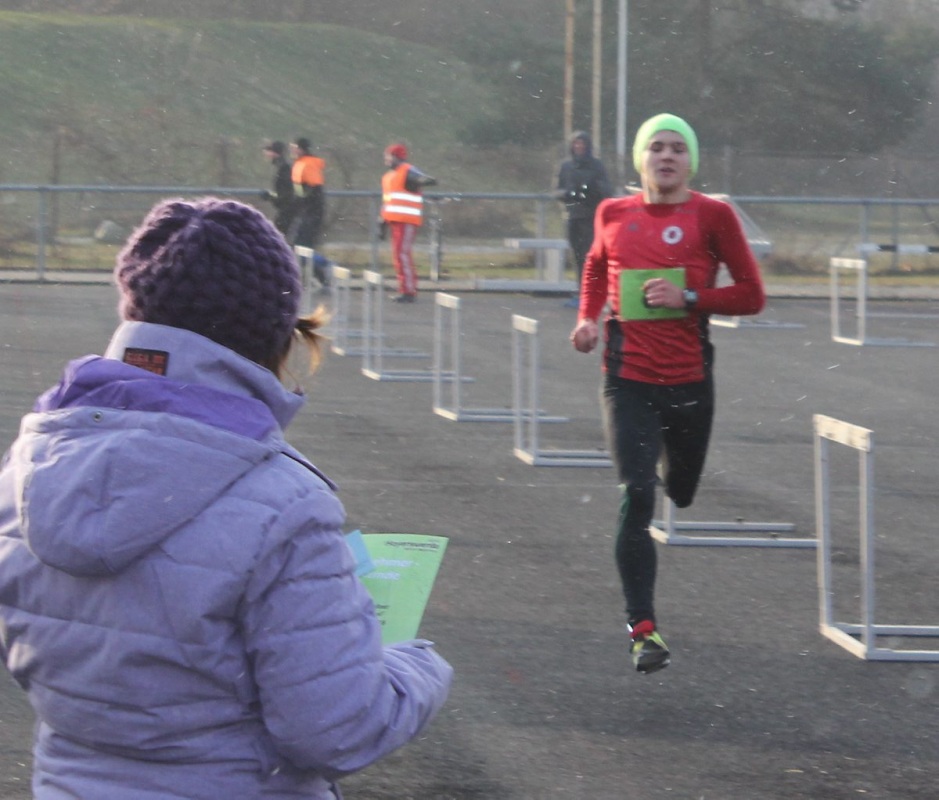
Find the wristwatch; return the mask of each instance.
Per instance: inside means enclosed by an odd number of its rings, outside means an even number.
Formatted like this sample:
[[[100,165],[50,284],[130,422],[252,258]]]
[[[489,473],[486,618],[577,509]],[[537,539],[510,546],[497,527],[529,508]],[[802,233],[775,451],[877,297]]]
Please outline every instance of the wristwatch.
[[[695,307],[699,299],[697,291],[690,289],[684,289],[682,293],[686,310],[690,310]]]

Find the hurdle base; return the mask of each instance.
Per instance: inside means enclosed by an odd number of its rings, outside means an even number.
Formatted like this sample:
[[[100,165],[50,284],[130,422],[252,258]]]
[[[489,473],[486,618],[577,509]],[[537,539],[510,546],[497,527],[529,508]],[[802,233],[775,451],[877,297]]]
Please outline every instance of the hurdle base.
[[[676,507],[673,501],[666,496],[663,500],[663,518],[651,521],[650,534],[655,540],[667,545],[688,546],[706,546],[792,548],[813,548],[817,546],[817,539],[784,537],[777,534],[792,532],[795,527],[792,523],[778,522],[749,522],[740,517],[734,521],[679,521],[675,519]],[[750,534],[764,534],[760,536],[718,536],[719,533]],[[679,531],[694,531],[690,536]]]
[[[654,520],[649,530],[652,537],[663,544],[679,546],[722,546],[753,547],[802,548],[817,548],[817,541],[813,539],[790,537],[782,537],[774,534],[794,530],[794,525],[787,523],[683,522],[674,524],[670,532],[664,521]],[[718,532],[764,532],[769,535],[758,537],[709,535],[707,531]],[[685,535],[674,532],[678,530],[702,531],[702,535]]]
[[[867,317],[890,318],[921,319],[939,319],[939,314],[935,314],[923,312],[867,312]]]
[[[388,349],[384,348],[378,349],[374,348],[363,348],[363,355],[371,354],[373,357],[382,356],[380,357],[409,358],[428,358],[429,354],[420,350],[407,348],[394,348]]]
[[[831,337],[834,342],[858,346],[917,347],[933,347],[937,345],[932,342],[920,341],[916,341],[900,338],[866,338],[862,339],[855,337],[849,337],[837,335]]]
[[[862,660],[873,661],[914,662],[939,662],[939,650],[905,650],[893,648],[879,647],[873,642],[865,642],[862,637],[868,632],[874,637],[881,636],[908,637],[939,637],[939,626],[887,625],[882,624],[867,626],[856,624],[822,622],[818,629],[823,636]]]
[[[545,467],[612,467],[612,463],[607,455],[594,451],[562,450],[533,451],[516,447],[513,454],[525,463],[532,466]]]
[[[364,367],[360,370],[362,375],[373,380],[380,381],[415,382],[430,382],[436,380],[453,383],[456,376],[452,373],[437,376],[433,371],[425,370],[388,370],[380,371]],[[466,376],[460,376],[459,381],[464,384],[474,382],[474,378]]]
[[[433,412],[449,420],[459,422],[492,422],[505,423],[514,422],[517,415],[513,410],[496,408],[463,408],[457,409],[440,406],[433,406]],[[558,423],[570,421],[567,417],[549,415],[543,412],[539,412],[537,418],[538,422],[553,423]],[[531,412],[524,411],[520,414],[524,418],[531,419]]]

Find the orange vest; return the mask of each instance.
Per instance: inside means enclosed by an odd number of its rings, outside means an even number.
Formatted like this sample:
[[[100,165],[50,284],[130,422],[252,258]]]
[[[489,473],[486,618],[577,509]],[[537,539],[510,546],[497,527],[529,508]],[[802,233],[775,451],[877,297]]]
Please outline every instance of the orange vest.
[[[323,159],[313,156],[302,156],[293,163],[291,171],[291,178],[294,185],[295,193],[301,197],[304,193],[304,186],[322,186],[324,182],[324,171],[325,163]]]
[[[420,194],[407,191],[405,187],[408,172],[411,168],[409,164],[403,163],[388,171],[382,176],[382,201],[381,216],[384,221],[406,223],[418,226],[422,225],[423,198]]]

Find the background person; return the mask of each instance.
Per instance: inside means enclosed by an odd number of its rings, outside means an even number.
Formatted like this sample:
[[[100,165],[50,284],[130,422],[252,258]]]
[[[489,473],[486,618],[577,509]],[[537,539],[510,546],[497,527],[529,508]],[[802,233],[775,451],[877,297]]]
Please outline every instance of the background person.
[[[613,194],[603,163],[592,154],[592,141],[590,135],[583,131],[576,131],[570,138],[569,146],[570,158],[562,163],[558,172],[556,195],[564,205],[566,220],[566,232],[575,265],[578,289],[581,285],[584,260],[593,240],[595,211],[600,202]],[[566,307],[577,308],[580,302],[576,294],[565,303]]]
[[[325,188],[325,160],[312,153],[312,146],[308,138],[300,137],[291,142],[291,152],[294,159],[291,169],[291,175],[296,201],[294,223],[288,238],[291,244],[314,248],[319,247],[322,241],[324,220],[326,211]]]
[[[632,659],[638,672],[652,672],[668,665],[671,656],[658,630],[654,607],[657,551],[649,529],[654,513],[658,463],[661,456],[665,493],[680,509],[691,504],[704,466],[714,412],[713,349],[709,338],[708,314],[749,315],[761,311],[766,300],[759,269],[732,206],[691,190],[688,185],[699,164],[698,142],[692,127],[675,115],[661,114],[646,121],[638,130],[633,150],[634,166],[640,174],[643,193],[604,201],[597,210],[596,237],[586,259],[578,322],[570,337],[580,352],[592,352],[599,340],[597,317],[608,303],[610,311],[604,327],[602,406],[607,439],[623,493],[618,519],[615,555],[625,597]],[[669,310],[670,317],[652,319],[626,313],[622,305],[638,298],[648,309]],[[630,290],[629,271],[672,268]],[[720,265],[725,264],[733,283],[718,289],[716,279]]]
[[[372,600],[355,574],[354,558],[341,531],[345,514],[330,480],[285,441],[283,431],[304,401],[281,382],[291,345],[300,340],[318,354],[322,312],[298,318],[301,289],[296,259],[284,239],[260,212],[234,200],[167,200],[155,206],[118,255],[116,273],[122,319],[103,357],[87,356],[67,365],[60,382],[38,399],[0,468],[0,653],[13,676],[27,692],[38,721],[34,746],[34,797],[45,800],[68,797],[101,800],[217,800],[221,798],[332,800],[340,796],[336,778],[366,767],[417,736],[446,701],[452,670],[425,640],[383,647]]]
[[[295,194],[291,174],[291,165],[286,157],[286,147],[283,141],[272,141],[264,146],[263,151],[273,167],[272,188],[261,192],[262,198],[272,203],[275,209],[274,224],[280,232],[286,235],[293,218],[297,198]]]
[[[314,276],[320,283],[325,294],[331,293],[333,281],[333,274],[332,270],[335,265],[333,261],[324,256],[318,251],[314,252],[313,267]]]
[[[383,236],[385,227],[390,228],[393,265],[395,269],[398,283],[398,294],[392,299],[396,302],[410,303],[416,300],[418,285],[417,275],[413,260],[413,245],[423,220],[423,199],[421,192],[424,187],[436,185],[437,181],[407,162],[408,152],[405,144],[395,143],[388,146],[384,152],[384,162],[387,169],[382,178],[382,195],[381,218]]]

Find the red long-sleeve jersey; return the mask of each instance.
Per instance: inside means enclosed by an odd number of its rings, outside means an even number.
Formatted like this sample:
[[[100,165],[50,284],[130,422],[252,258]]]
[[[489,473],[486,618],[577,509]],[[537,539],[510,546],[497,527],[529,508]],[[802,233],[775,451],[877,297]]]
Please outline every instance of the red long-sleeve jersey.
[[[596,320],[607,303],[611,312],[605,328],[604,368],[624,378],[652,383],[677,384],[703,380],[708,314],[745,315],[758,314],[766,303],[761,275],[736,213],[729,204],[693,191],[689,200],[680,204],[647,204],[641,194],[603,201],[596,211],[594,241],[584,265],[579,318]],[[620,320],[619,276],[623,270],[660,268],[684,267],[686,288],[697,290],[699,300],[694,308],[681,318],[649,320]],[[718,269],[724,264],[733,283],[717,287]]]

